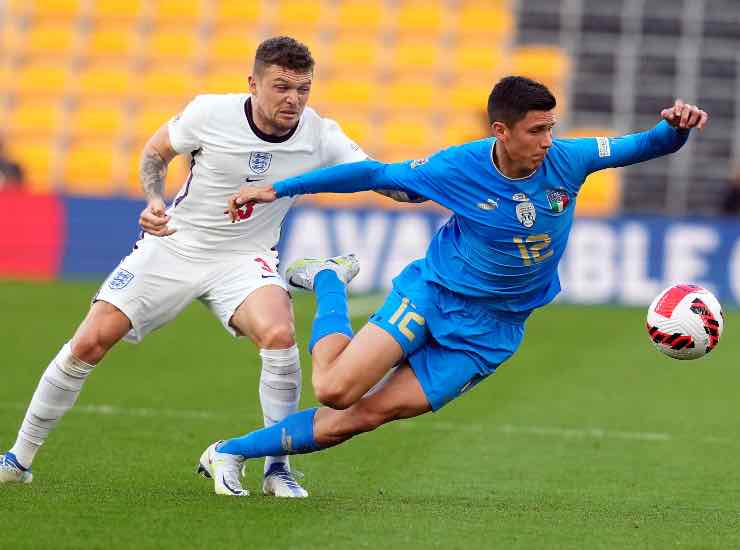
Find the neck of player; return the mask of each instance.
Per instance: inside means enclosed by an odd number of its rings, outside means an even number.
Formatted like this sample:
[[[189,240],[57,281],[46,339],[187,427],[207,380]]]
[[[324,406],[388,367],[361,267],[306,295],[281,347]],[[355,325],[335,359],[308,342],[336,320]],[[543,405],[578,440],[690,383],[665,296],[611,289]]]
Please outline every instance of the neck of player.
[[[508,178],[513,179],[519,179],[529,177],[533,172],[531,166],[527,166],[516,162],[509,156],[504,146],[501,145],[499,141],[494,146],[494,152],[493,157],[496,166],[501,173]]]

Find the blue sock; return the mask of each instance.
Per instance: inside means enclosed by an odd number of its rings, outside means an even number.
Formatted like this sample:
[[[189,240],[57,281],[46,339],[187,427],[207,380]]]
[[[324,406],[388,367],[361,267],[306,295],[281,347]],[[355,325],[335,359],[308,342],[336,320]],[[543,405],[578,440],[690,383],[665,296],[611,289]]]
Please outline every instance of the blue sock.
[[[309,354],[320,339],[328,335],[338,333],[347,335],[351,338],[353,334],[349,318],[346,285],[340,281],[336,273],[331,270],[323,270],[316,275],[314,286],[317,302],[317,311],[314,319],[311,338],[308,348]]]
[[[314,417],[318,408],[312,408],[295,413],[287,417],[280,422],[272,426],[255,431],[240,437],[230,439],[220,444],[217,448],[217,452],[240,455],[246,458],[258,458],[268,456],[276,456],[311,453],[323,449],[314,439],[313,423]]]

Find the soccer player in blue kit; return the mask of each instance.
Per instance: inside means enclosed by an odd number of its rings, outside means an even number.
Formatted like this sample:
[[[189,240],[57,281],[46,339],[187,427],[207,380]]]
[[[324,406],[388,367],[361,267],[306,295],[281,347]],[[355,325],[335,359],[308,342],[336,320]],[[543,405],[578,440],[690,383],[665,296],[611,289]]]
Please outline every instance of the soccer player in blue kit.
[[[553,139],[555,99],[545,86],[526,78],[513,76],[502,79],[489,95],[488,111],[493,137],[445,149],[426,160],[388,164],[370,160],[318,170],[264,187],[244,187],[232,198],[227,212],[236,220],[238,208],[294,195],[325,192],[351,192],[382,189],[431,200],[453,211],[451,217],[435,234],[424,258],[411,262],[393,281],[393,289],[382,306],[354,337],[349,322],[346,285],[360,270],[355,255],[295,262],[285,273],[290,285],[316,292],[317,306],[309,347],[313,361],[312,381],[317,399],[326,406],[299,411],[273,426],[209,446],[200,457],[199,469],[213,468],[216,493],[236,495],[245,458],[307,453],[331,447],[393,420],[409,418],[437,410],[486,378],[514,353],[522,340],[525,321],[532,311],[552,301],[560,291],[557,268],[570,234],[578,191],[588,175],[597,170],[634,164],[677,151],[687,141],[691,128],[702,128],[709,118],[705,112],[680,100],[661,112],[662,121],[649,131],[615,138]]]

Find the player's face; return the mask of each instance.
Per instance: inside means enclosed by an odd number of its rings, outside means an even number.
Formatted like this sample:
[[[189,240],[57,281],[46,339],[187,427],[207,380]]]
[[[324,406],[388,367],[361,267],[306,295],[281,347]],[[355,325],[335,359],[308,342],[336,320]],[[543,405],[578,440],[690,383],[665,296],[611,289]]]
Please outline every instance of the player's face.
[[[267,127],[262,129],[268,133],[280,135],[288,132],[297,124],[308,100],[313,76],[312,72],[297,72],[275,65],[268,65],[259,73],[249,77],[249,85],[252,96],[253,106],[256,111],[255,115],[258,125],[262,124]]]
[[[529,111],[524,118],[520,120],[510,127],[502,123],[494,123],[494,133],[499,141],[503,143],[509,158],[514,165],[528,172],[534,172],[542,163],[548,150],[552,144],[552,130],[555,124],[555,112],[551,111]]]

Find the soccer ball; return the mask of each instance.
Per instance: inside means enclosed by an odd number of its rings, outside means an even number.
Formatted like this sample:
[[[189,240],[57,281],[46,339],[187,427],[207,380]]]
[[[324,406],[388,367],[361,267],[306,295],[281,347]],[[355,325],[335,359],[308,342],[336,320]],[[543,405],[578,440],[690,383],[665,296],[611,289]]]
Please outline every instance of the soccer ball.
[[[655,347],[664,354],[676,359],[696,359],[704,356],[714,349],[718,343],[724,327],[724,316],[720,303],[712,293],[702,287],[691,284],[678,284],[665,289],[652,301],[647,314],[647,331]]]

